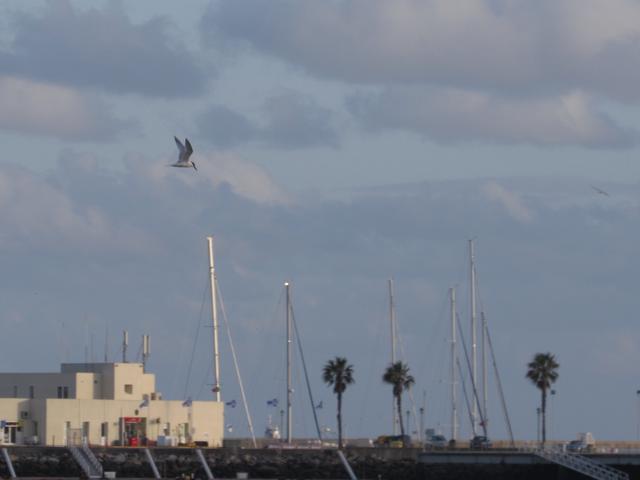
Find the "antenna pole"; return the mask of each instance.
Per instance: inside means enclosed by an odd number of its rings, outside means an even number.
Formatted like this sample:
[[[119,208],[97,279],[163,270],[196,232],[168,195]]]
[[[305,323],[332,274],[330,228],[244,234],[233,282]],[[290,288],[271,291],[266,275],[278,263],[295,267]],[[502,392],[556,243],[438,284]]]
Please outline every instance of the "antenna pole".
[[[472,381],[474,385],[477,385],[477,350],[476,305],[476,295],[475,286],[476,288],[475,273],[474,240],[470,238],[469,243],[470,267],[470,292],[471,314],[471,371]],[[478,411],[477,402],[472,403],[472,415],[473,423],[472,428],[474,436],[476,434]]]
[[[128,343],[128,333],[125,329],[123,332],[122,357],[122,359],[123,363],[127,363],[126,355],[127,351]]]
[[[284,283],[286,295],[286,321],[287,351],[286,349],[287,357],[287,363],[286,367],[287,371],[287,427],[286,440],[287,444],[290,444],[292,439],[292,372],[291,368],[292,354],[292,337],[291,318],[290,311],[291,313],[290,298],[290,285],[289,281]]]
[[[456,309],[456,294],[455,287],[450,288],[451,325],[451,375],[451,440],[456,441],[458,428],[457,421],[457,409],[456,386],[456,320],[457,316]]]
[[[212,390],[215,395],[215,402],[221,402],[220,373],[220,364],[218,338],[218,328],[216,288],[215,289],[216,282],[214,262],[214,257],[213,236],[207,236],[209,257],[210,284],[211,290],[211,304],[213,331],[214,368],[214,385]]]
[[[143,335],[143,346],[142,344],[143,349],[142,356],[143,370],[144,372],[146,368],[146,364],[150,354],[150,346],[149,335]]]
[[[393,279],[388,279],[389,299],[389,312],[391,335],[390,334],[391,342],[391,363],[392,365],[396,363],[396,328],[395,309],[393,285]],[[398,430],[398,424],[399,420],[397,417],[397,411],[394,403],[392,400],[392,412],[393,430],[393,434],[397,436]]]

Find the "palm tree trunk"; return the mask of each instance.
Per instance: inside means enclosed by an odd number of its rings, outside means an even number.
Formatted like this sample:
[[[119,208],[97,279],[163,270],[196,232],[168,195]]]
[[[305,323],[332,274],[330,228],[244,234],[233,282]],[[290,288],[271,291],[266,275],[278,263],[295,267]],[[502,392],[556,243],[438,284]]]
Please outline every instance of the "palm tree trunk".
[[[544,448],[545,443],[546,439],[546,388],[543,388],[542,391],[541,407],[542,419],[542,447]]]
[[[401,434],[404,438],[405,433],[402,415],[402,403],[401,394],[396,397],[397,399],[397,403],[398,417],[400,425]]]
[[[342,393],[338,393],[337,396],[337,414],[338,436],[338,448],[341,449],[343,448],[342,431],[342,417],[341,413],[342,397]]]

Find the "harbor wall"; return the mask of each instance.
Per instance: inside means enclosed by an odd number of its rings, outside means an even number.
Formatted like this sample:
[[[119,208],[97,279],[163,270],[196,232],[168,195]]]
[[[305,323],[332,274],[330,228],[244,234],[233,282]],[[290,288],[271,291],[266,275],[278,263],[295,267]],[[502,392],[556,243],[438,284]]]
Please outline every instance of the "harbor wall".
[[[523,480],[577,480],[585,477],[566,469],[519,453],[519,460],[512,462],[504,459],[512,454],[502,453],[502,460],[480,454],[462,456],[453,454],[435,456],[425,459],[419,449],[384,449],[358,448],[345,451],[350,463],[358,479],[441,480],[512,480],[516,478]],[[222,448],[218,449],[202,449],[215,478],[236,478],[237,473],[246,472],[250,478],[257,479],[295,478],[306,479],[344,479],[348,477],[334,449],[266,449],[254,450]],[[67,449],[60,447],[8,447],[18,477],[78,477],[82,474]],[[115,472],[117,478],[153,478],[152,472],[141,448],[92,448],[105,470]],[[151,448],[152,454],[163,478],[175,478],[185,474],[204,479],[206,475],[192,448]],[[617,468],[630,474],[630,478],[640,478],[640,456],[609,456]],[[0,460],[0,477],[9,477],[6,465]]]

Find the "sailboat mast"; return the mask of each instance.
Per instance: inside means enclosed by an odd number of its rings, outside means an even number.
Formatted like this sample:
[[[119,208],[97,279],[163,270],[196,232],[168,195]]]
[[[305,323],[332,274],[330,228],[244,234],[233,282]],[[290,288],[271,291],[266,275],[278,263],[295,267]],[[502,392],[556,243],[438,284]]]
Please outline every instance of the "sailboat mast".
[[[287,355],[287,363],[286,367],[287,371],[287,425],[286,442],[290,445],[292,438],[292,371],[291,367],[292,355],[292,338],[290,296],[290,285],[288,281],[284,283],[286,295],[286,331],[287,343],[286,347]]]
[[[219,327],[218,323],[217,312],[216,278],[215,274],[214,259],[213,236],[207,236],[209,257],[210,284],[211,292],[211,306],[213,331],[214,375],[214,385],[212,390],[215,395],[215,402],[221,402],[220,374],[220,366],[218,334]]]
[[[396,363],[396,328],[395,309],[393,287],[393,279],[388,279],[389,297],[389,312],[391,335],[390,334],[391,342],[391,363],[392,365]],[[392,411],[393,433],[396,436],[398,432],[398,424],[397,411],[394,402],[392,402]]]
[[[477,339],[476,316],[476,293],[475,268],[474,245],[474,240],[470,238],[469,243],[470,267],[470,292],[471,314],[471,345],[472,381],[474,385],[477,385]],[[478,402],[473,402],[472,409],[472,426],[473,434],[476,435],[478,411],[476,404]]]
[[[450,369],[451,377],[451,440],[455,441],[457,438],[457,432],[458,428],[457,421],[457,409],[456,386],[456,304],[456,296],[455,287],[450,288],[451,325],[451,371]]]
[[[487,330],[486,319],[484,313],[481,308],[481,343],[482,373],[482,385],[483,399],[482,410],[485,427],[488,427],[488,414],[487,409],[488,397],[487,378],[488,370],[487,372],[486,339],[486,334]]]

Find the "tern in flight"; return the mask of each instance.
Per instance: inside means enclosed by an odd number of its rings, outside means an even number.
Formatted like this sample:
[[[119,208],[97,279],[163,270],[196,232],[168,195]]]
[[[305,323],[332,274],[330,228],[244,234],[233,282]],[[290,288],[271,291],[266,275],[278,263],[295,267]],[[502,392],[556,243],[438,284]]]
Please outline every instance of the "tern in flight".
[[[192,145],[190,144],[189,140],[185,138],[186,148],[178,138],[174,136],[175,141],[179,151],[178,161],[170,166],[177,167],[188,168],[193,167],[197,172],[197,168],[194,162],[189,159],[193,151]]]
[[[590,186],[599,194],[609,197],[610,195],[610,194],[603,190],[599,188],[592,185]]]

